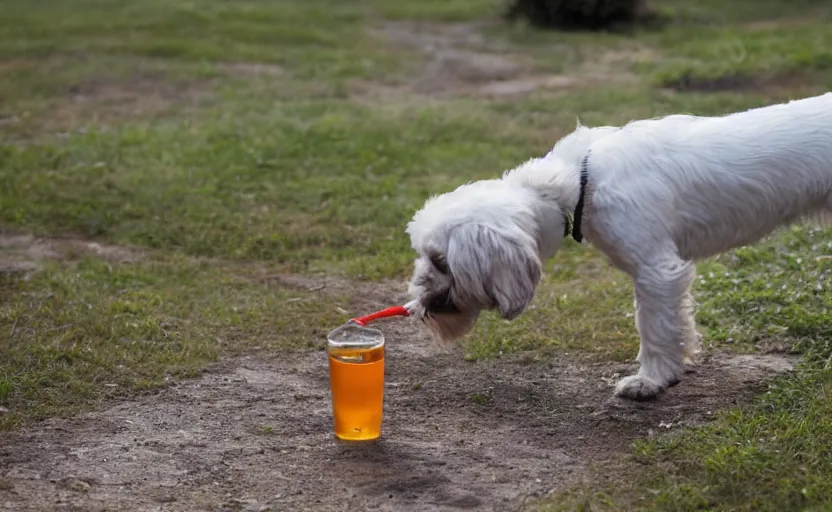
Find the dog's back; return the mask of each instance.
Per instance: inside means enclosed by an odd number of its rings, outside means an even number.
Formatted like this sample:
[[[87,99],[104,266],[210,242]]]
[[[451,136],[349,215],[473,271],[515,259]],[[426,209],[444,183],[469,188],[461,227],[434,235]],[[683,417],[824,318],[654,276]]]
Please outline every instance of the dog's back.
[[[671,230],[683,255],[692,258],[705,257],[736,246],[752,243],[779,226],[825,211],[832,211],[832,97],[832,93],[718,117],[675,116],[630,123],[592,146],[591,171],[597,182],[596,201],[611,203],[623,196],[637,199],[644,207],[640,214],[651,217],[643,220],[653,229]]]

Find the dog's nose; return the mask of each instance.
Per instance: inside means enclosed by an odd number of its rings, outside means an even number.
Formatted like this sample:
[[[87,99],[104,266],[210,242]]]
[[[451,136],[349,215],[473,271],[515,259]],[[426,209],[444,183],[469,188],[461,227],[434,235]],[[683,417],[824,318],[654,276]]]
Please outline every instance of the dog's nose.
[[[426,310],[432,313],[459,313],[460,311],[454,303],[450,295],[450,288],[443,293],[433,296],[426,305]]]

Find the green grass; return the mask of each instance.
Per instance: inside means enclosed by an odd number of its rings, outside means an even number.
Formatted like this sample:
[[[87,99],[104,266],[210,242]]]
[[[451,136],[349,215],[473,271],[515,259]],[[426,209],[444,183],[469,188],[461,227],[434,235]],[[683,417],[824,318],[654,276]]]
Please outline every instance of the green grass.
[[[832,304],[828,287],[832,270],[832,233],[828,230],[811,229],[805,230],[795,229],[765,244],[751,248],[743,248],[701,267],[698,288],[702,311],[699,316],[699,323],[706,328],[708,338],[716,342],[730,341],[740,344],[752,344],[775,340],[788,340],[795,350],[823,356],[832,352]]]
[[[772,382],[763,396],[748,407],[721,412],[713,425],[637,442],[629,459],[599,465],[590,480],[543,503],[544,510],[828,510],[832,503],[832,399],[832,293],[828,286],[832,263],[832,230],[794,229],[755,247],[739,249],[700,266],[700,278],[696,286],[699,309],[698,319],[709,343],[748,351],[766,345],[804,355],[803,361],[795,375]],[[622,481],[620,464],[626,464],[626,481]]]
[[[743,510],[751,511],[829,510],[832,493],[832,461],[830,449],[832,438],[832,401],[829,396],[832,374],[827,366],[825,370],[804,368],[798,376],[777,381],[753,407],[719,413],[713,424],[673,436],[636,443],[632,454],[626,461],[603,464],[594,469],[593,481],[561,494],[541,506],[543,510]]]
[[[779,380],[751,407],[719,413],[713,424],[672,436],[636,443],[632,454],[626,461],[604,464],[596,468],[591,481],[557,496],[541,507],[545,510],[725,510],[767,511],[798,510],[829,510],[832,493],[832,451],[832,402],[829,391],[832,380],[832,372],[828,363],[822,367],[812,365],[801,369],[797,376]],[[626,465],[626,483],[621,482],[622,464]]]
[[[498,22],[501,2],[494,0],[306,1],[7,0],[0,21],[0,224],[2,232],[76,238],[135,247],[144,257],[135,263],[111,263],[88,254],[51,261],[32,274],[0,271],[0,407],[0,428],[12,428],[43,417],[69,414],[193,375],[220,357],[252,350],[306,349],[346,316],[337,307],[348,307],[357,297],[317,296],[261,279],[260,272],[313,274],[371,281],[407,277],[414,256],[403,227],[425,198],[471,180],[493,176],[531,156],[543,153],[580,118],[586,124],[613,124],[670,113],[718,114],[824,91],[832,81],[828,4],[820,1],[738,0],[655,0],[651,3],[668,18],[666,25],[608,34],[544,33]],[[552,506],[631,509],[821,508],[832,474],[828,461],[830,353],[830,231],[796,229],[703,264],[696,287],[700,322],[710,345],[744,351],[775,345],[806,356],[800,375],[779,380],[755,406],[722,414],[713,426],[638,445],[627,464],[640,483],[632,490],[600,477],[587,487],[574,489]],[[524,349],[537,354],[624,360],[637,351],[630,284],[592,249],[569,242],[548,267],[533,307],[511,324],[486,313],[466,346],[468,358],[486,358]],[[580,77],[578,87],[500,99],[461,95],[428,98],[405,87],[424,74],[428,59],[420,50],[389,42],[372,30],[390,22],[398,31],[422,22],[441,32],[444,23],[475,23],[466,30],[484,33],[487,45],[526,63],[528,74],[568,74]],[[713,93],[664,89],[678,85],[734,88]],[[671,469],[655,476],[658,462]]]
[[[498,0],[433,0],[394,2],[386,2],[382,0],[370,3],[381,17],[390,20],[460,22],[475,20],[485,20],[493,18],[501,14],[505,2]]]
[[[410,255],[402,230],[410,214],[428,194],[461,182],[454,174],[460,161],[471,167],[486,168],[501,160],[506,167],[533,148],[518,135],[489,130],[481,115],[461,113],[456,115],[429,109],[418,112],[374,112],[366,107],[324,103],[274,107],[262,116],[251,116],[246,124],[211,121],[189,129],[182,121],[126,128],[113,133],[98,130],[73,137],[71,144],[8,147],[4,154],[3,177],[7,194],[1,199],[4,222],[42,234],[71,233],[122,243],[180,251],[192,255],[241,259],[260,259],[292,264],[294,270],[304,270],[309,263],[328,256],[330,260],[373,257],[372,268],[363,269],[361,259],[351,264],[355,274],[402,272]],[[486,151],[489,146],[512,142],[503,155]]]
[[[376,3],[366,2],[164,2],[146,0],[141,5],[121,2],[44,2],[38,10],[14,1],[0,25],[0,55],[9,73],[0,88],[0,134],[18,143],[0,147],[0,219],[10,229],[47,235],[74,235],[201,256],[276,261],[292,272],[335,268],[349,277],[405,276],[412,256],[402,226],[425,197],[468,180],[491,176],[533,154],[543,152],[580,117],[586,122],[617,122],[674,112],[719,113],[788,97],[789,90],[672,96],[650,89],[651,80],[672,81],[703,69],[705,75],[827,68],[826,24],[742,31],[731,25],[675,22],[664,30],[625,35],[542,34],[516,28],[492,28],[490,37],[516,44],[515,52],[527,52],[541,70],[549,68],[554,57],[562,73],[608,52],[650,49],[630,70],[643,76],[645,84],[596,88],[566,95],[539,93],[527,98],[495,101],[459,98],[423,104],[349,101],[365,81],[402,82],[418,54],[380,43],[364,26],[407,15],[429,20],[493,18],[495,5],[489,1]],[[232,63],[280,65],[265,75],[251,75]],[[738,63],[726,46],[741,48],[743,60]],[[179,50],[157,51],[147,47],[170,46]],[[667,2],[667,9],[681,9],[683,4]]]
[[[473,359],[486,358],[518,351],[533,350],[541,357],[556,353],[569,353],[576,357],[588,356],[592,358],[621,360],[632,359],[638,350],[638,338],[632,315],[632,289],[627,277],[599,261],[595,269],[590,259],[596,257],[594,253],[573,249],[571,255],[575,263],[565,271],[556,271],[544,277],[535,299],[523,315],[511,322],[505,321],[492,313],[483,313],[466,347],[466,357]],[[576,268],[582,268],[577,276],[572,274]]]
[[[25,279],[4,274],[0,289],[0,332],[4,333],[3,358],[0,362],[0,403],[12,412],[0,416],[0,428],[15,426],[24,419],[36,419],[57,414],[71,414],[97,400],[121,396],[159,386],[172,378],[193,376],[220,355],[233,355],[246,351],[320,348],[330,327],[344,321],[336,307],[349,307],[350,297],[309,297],[309,293],[274,285],[256,278],[249,270],[181,259],[115,264],[88,257],[59,264],[54,262]]]

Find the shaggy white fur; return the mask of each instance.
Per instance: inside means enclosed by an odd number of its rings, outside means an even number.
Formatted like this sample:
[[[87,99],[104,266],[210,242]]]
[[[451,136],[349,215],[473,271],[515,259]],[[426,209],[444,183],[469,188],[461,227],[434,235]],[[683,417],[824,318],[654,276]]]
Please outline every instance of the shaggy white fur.
[[[418,256],[409,290],[414,299],[413,314],[423,320],[440,340],[455,340],[471,330],[481,309],[495,309],[507,320],[519,315],[532,299],[545,261],[557,251],[579,198],[581,166],[585,156],[588,181],[583,212],[583,232],[587,241],[599,248],[615,266],[631,276],[635,292],[636,325],[640,336],[639,372],[618,382],[616,394],[635,399],[652,398],[679,380],[689,359],[700,350],[700,337],[696,332],[690,288],[695,274],[694,261],[740,246],[754,243],[777,228],[805,218],[832,214],[832,93],[719,117],[679,115],[632,122],[622,127],[577,127],[542,158],[532,159],[497,179],[477,181],[430,199],[406,227]]]

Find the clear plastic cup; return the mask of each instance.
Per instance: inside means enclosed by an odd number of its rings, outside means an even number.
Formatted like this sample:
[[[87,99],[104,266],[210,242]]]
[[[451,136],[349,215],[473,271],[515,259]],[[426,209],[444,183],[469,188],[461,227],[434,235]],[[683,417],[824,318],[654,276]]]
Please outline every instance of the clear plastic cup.
[[[353,322],[349,322],[328,334],[328,354],[330,374],[330,384],[335,434],[339,439],[353,441],[363,441],[376,439],[380,436],[383,412],[384,380],[384,358],[385,340],[382,332]]]

